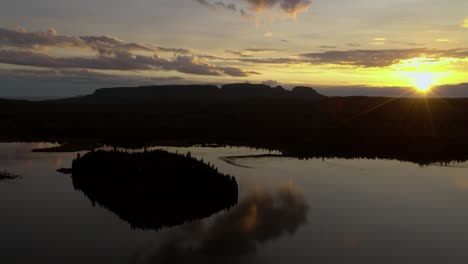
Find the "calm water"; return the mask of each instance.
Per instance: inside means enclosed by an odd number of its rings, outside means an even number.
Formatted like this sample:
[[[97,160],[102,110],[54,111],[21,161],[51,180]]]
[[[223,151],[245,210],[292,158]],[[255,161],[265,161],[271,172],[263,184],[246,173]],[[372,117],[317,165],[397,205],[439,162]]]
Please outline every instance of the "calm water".
[[[240,194],[238,206],[227,212],[221,212],[205,220],[157,232],[134,230],[112,213],[91,203],[83,194],[74,189],[70,176],[57,173],[56,169],[69,166],[76,153],[32,153],[30,149],[47,146],[47,144],[32,144],[2,143],[0,147],[0,169],[23,175],[21,179],[9,182],[0,182],[0,263],[309,263],[468,263],[468,173],[467,164],[445,167],[436,166],[422,167],[415,164],[380,160],[303,160],[275,157],[226,159],[222,157],[266,154],[267,152],[242,148],[167,148],[180,153],[189,152],[213,164],[222,171],[236,177],[239,184]]]

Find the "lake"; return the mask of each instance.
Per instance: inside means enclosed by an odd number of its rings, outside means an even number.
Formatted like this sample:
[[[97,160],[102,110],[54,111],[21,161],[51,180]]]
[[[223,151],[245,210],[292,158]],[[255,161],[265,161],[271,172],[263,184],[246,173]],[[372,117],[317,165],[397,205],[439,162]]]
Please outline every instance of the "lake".
[[[58,174],[57,169],[70,166],[77,153],[32,153],[32,149],[54,146],[47,143],[0,143],[0,171],[5,170],[23,177],[13,180],[0,182],[0,263],[305,263],[468,263],[468,163],[426,166],[390,160],[298,159],[281,157],[268,151],[234,147],[211,148],[203,147],[178,148],[170,147],[162,148],[171,152],[186,153],[210,163],[224,173],[235,176],[239,187],[238,204],[232,208],[202,220],[156,231],[134,229],[110,211],[93,203],[81,192],[75,189],[70,175]]]

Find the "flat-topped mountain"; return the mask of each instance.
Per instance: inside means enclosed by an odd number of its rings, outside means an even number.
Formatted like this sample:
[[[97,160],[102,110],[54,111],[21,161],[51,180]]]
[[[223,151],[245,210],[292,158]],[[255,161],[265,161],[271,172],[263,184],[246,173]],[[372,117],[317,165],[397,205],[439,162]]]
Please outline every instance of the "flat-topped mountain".
[[[259,84],[240,83],[236,84],[227,84],[220,87],[212,85],[175,85],[153,86],[129,87],[105,88],[96,90],[93,94],[86,96],[61,100],[58,101],[71,101],[78,102],[82,101],[87,102],[127,102],[144,101],[167,100],[196,100],[205,99],[209,100],[214,99],[218,100],[235,99],[242,99],[281,98],[303,98],[315,100],[326,98],[317,92],[313,88],[305,87],[296,87],[291,91],[287,90],[280,86],[275,87],[271,87],[267,85]]]

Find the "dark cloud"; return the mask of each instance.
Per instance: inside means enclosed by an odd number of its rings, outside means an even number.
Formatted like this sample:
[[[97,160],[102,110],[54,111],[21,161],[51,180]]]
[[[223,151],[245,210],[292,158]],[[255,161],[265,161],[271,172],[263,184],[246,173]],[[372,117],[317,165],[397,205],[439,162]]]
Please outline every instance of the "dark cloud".
[[[328,51],[321,53],[308,53],[299,55],[303,58],[308,60],[313,63],[347,65],[369,67],[383,67],[392,65],[403,59],[418,57],[423,51],[418,49],[413,49],[409,50],[362,50],[340,51]]]
[[[258,73],[252,72],[247,72],[239,68],[229,67],[222,67],[209,63],[200,57],[187,55],[193,51],[186,49],[158,47],[154,48],[136,43],[127,43],[115,37],[107,36],[86,36],[74,37],[58,35],[56,31],[51,29],[46,32],[27,32],[23,30],[10,30],[0,28],[0,63],[51,68],[69,68],[101,70],[141,71],[146,70],[156,71],[160,70],[167,71],[175,71],[188,74],[201,75],[243,77]],[[68,57],[53,57],[40,51],[43,47],[72,47],[87,48],[97,52],[96,56]],[[153,53],[157,51],[176,54],[175,58],[169,59],[161,58]],[[140,55],[146,53],[133,54],[134,51],[150,52],[154,55]]]
[[[240,12],[241,16],[247,19],[249,19],[253,17],[252,15],[243,9],[240,9]]]
[[[245,52],[238,50],[227,50],[224,52],[239,56],[244,57],[251,57],[254,55],[250,54],[246,54]]]
[[[468,51],[463,49],[441,50],[419,48],[417,49],[398,49],[376,50],[361,50],[339,51],[328,51],[321,53],[309,53],[301,54],[300,57],[311,63],[346,65],[365,67],[383,67],[390,66],[397,63],[402,60],[420,57],[425,57],[429,59],[439,59],[444,57],[451,58],[468,58]]]
[[[262,11],[266,9],[270,9],[277,6],[284,12],[289,15],[294,16],[298,13],[306,11],[311,5],[311,0],[243,0],[249,4],[251,10],[258,11]]]
[[[224,74],[229,76],[236,77],[244,77],[252,75],[259,75],[260,73],[253,71],[247,71],[247,72],[241,69],[232,67],[222,67],[221,69]]]
[[[239,68],[227,67],[220,67],[209,63],[195,56],[185,56],[179,55],[171,60],[160,58],[156,55],[152,56],[134,55],[125,51],[115,52],[110,56],[100,55],[94,58],[84,57],[77,57],[57,58],[44,54],[32,51],[14,50],[0,50],[0,63],[28,66],[44,67],[51,68],[74,68],[104,70],[119,70],[123,71],[134,70],[154,70],[175,71],[189,74],[202,75],[221,76],[226,75],[236,77],[242,77],[258,73],[252,72],[247,72]]]
[[[203,59],[212,60],[218,60],[223,61],[232,60],[236,60],[234,59],[230,59],[217,56],[215,56],[207,54],[197,54],[194,56],[196,56]]]
[[[280,6],[283,11],[288,14],[294,16],[298,13],[303,12],[308,10],[311,5],[311,1],[309,0],[279,0]]]
[[[188,54],[192,53],[192,50],[188,49],[178,48],[171,48],[161,47],[157,47],[156,50],[162,52],[166,52],[180,54]]]
[[[54,29],[50,29],[46,32],[26,32],[23,30],[11,30],[0,28],[0,47],[32,48],[46,47],[51,46],[56,46],[61,47],[68,46],[85,47],[86,43],[82,39],[75,37],[62,36],[58,36],[56,31]]]
[[[191,224],[168,234],[151,257],[147,261],[147,263],[169,263],[173,264],[182,263],[247,263],[251,261],[252,254],[256,251],[258,246],[280,238],[287,234],[294,235],[300,227],[307,222],[308,206],[303,194],[297,187],[291,185],[283,188],[274,194],[259,191],[247,197],[229,212],[214,219],[213,223],[203,222]]]
[[[319,48],[326,49],[335,49],[338,47],[334,46],[319,46]]]
[[[359,47],[362,45],[359,43],[348,43],[347,46],[352,47]]]
[[[426,95],[426,96],[437,97],[447,98],[452,97],[457,97],[468,98],[468,83],[461,83],[463,84],[451,85],[447,85],[437,86],[430,89]]]
[[[238,50],[227,50],[224,52],[236,55],[242,57],[252,57],[255,55],[253,54],[274,52],[281,51],[278,49],[273,49],[255,48],[248,48],[250,49]]]
[[[145,45],[131,42],[129,43],[112,36],[69,36],[59,35],[53,28],[45,32],[28,32],[24,30],[12,30],[0,28],[0,48],[10,47],[12,48],[31,49],[35,49],[35,50],[46,47],[69,47],[88,48],[96,51],[101,54],[111,54],[117,51],[128,51],[165,52],[181,54],[189,54],[193,52],[189,49],[158,47],[152,47]]]
[[[137,50],[142,51],[153,51],[155,50],[144,45],[136,43],[127,43],[117,38],[109,36],[68,36],[58,35],[54,29],[50,29],[46,32],[27,32],[23,30],[19,31],[0,28],[0,47],[9,47],[27,49],[38,49],[46,47],[70,47],[89,48],[97,51],[102,54],[109,54],[116,50],[120,50],[133,51]]]
[[[235,4],[231,3],[227,4],[221,1],[212,2],[205,0],[195,0],[199,3],[210,8],[215,9],[219,9],[219,8],[228,10],[233,11],[237,11],[237,8]]]
[[[350,66],[363,67],[386,67],[397,63],[401,60],[423,57],[430,61],[434,61],[443,58],[453,58],[464,59],[468,58],[468,49],[459,49],[443,50],[420,48],[414,49],[397,49],[375,50],[359,50],[337,51],[330,51],[300,54],[296,57],[282,58],[265,58],[261,59],[253,58],[244,58],[239,60],[246,63],[267,64],[295,64],[299,63],[320,64],[329,64]]]
[[[10,70],[0,70],[0,79],[16,79],[36,81],[54,81],[66,83],[77,83],[102,84],[102,83],[106,84],[110,83],[115,84],[138,85],[142,84],[167,83],[179,83],[185,80],[184,78],[177,76],[162,77],[152,76],[124,75],[108,74],[87,70],[38,70],[16,69]]]
[[[272,52],[281,51],[278,49],[274,49],[258,48],[251,48],[243,50],[247,52],[258,53]]]
[[[254,74],[259,74],[255,72],[247,72],[239,68],[229,67],[219,67],[208,63],[202,59],[194,56],[175,56],[177,57],[173,60],[157,59],[156,65],[160,66],[163,70],[175,70],[184,73],[202,75],[206,75],[219,76],[226,75],[234,77],[245,77]]]
[[[250,58],[245,58],[240,60],[241,62],[259,64],[288,64],[301,63],[301,60],[294,58],[288,58],[284,57],[282,58],[266,58],[262,59]]]
[[[253,16],[245,9],[239,6],[245,5],[252,12],[262,12],[268,9],[279,8],[283,12],[290,16],[294,17],[299,13],[307,11],[311,5],[311,0],[245,0],[237,1],[235,5],[232,1],[217,1],[199,0],[195,0],[199,3],[210,8],[215,9],[220,9],[218,8],[227,9],[233,11],[239,10],[240,14],[245,17],[249,17]]]

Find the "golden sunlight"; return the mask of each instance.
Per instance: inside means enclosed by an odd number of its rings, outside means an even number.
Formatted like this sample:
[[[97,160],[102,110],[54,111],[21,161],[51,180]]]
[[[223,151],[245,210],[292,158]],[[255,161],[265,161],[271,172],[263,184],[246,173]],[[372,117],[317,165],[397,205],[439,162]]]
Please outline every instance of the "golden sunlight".
[[[406,82],[406,85],[413,87],[419,92],[426,93],[434,87],[439,85],[452,84],[459,82],[461,77],[457,72],[453,66],[457,62],[461,62],[453,59],[444,58],[436,59],[421,57],[401,61],[393,67],[393,71],[397,72],[397,76]]]
[[[466,18],[463,22],[462,27],[467,28],[468,28],[468,18]]]
[[[413,84],[416,89],[420,92],[424,93],[430,90],[434,84],[434,77],[432,73],[428,72],[422,72],[420,73],[411,73],[409,77],[413,79]]]

